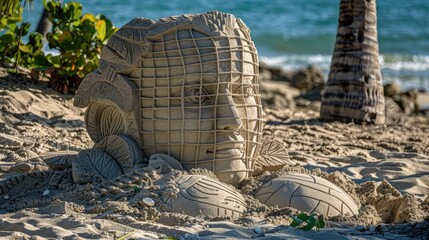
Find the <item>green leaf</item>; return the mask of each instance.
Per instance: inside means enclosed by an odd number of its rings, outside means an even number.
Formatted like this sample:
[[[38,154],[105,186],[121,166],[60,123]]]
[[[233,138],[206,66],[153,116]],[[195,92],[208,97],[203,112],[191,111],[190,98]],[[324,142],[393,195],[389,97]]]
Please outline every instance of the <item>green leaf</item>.
[[[23,9],[21,6],[20,8],[14,11],[12,15],[7,18],[8,23],[14,23],[21,22],[22,20],[22,15]]]
[[[300,214],[295,217],[296,216],[290,216],[294,219],[291,223],[290,226],[306,231],[311,230],[316,224],[316,220],[315,215],[311,214],[313,215],[308,216],[308,215],[304,213],[300,213]],[[301,226],[303,227],[300,227]]]
[[[51,67],[52,65],[45,56],[40,54],[41,55],[36,55],[34,59],[34,63],[35,67],[40,68],[44,68]]]
[[[320,229],[325,227],[325,222],[322,220],[317,220],[316,223],[316,229]]]
[[[43,37],[40,33],[34,32],[30,34],[29,39],[29,44],[33,46],[33,53],[35,53],[42,50],[43,46]]]
[[[61,43],[63,41],[73,41],[72,35],[69,31],[65,31],[61,33],[58,37],[58,41]]]
[[[7,26],[7,22],[8,22],[6,17],[2,17],[1,19],[0,17],[0,29],[2,29]]]
[[[98,37],[102,42],[105,39],[106,35],[106,22],[103,20],[99,20],[96,25],[97,33],[98,33]]]
[[[114,27],[112,23],[108,18],[101,14],[98,16],[100,20],[104,20],[106,24],[106,34],[105,39],[109,38],[109,37],[117,31],[117,28]]]
[[[81,21],[81,22],[85,22],[83,21],[88,20],[95,23],[97,21],[94,15],[90,13],[85,14],[82,18]]]
[[[48,58],[47,58],[50,63],[51,63],[53,67],[58,68],[60,68],[61,64],[60,66],[60,55],[54,56],[48,55]]]
[[[30,46],[22,44],[19,45],[19,50],[22,52],[26,53],[30,53],[31,51],[31,50]]]
[[[45,8],[49,13],[50,14],[49,19],[51,22],[55,23],[54,19],[62,19],[64,18],[64,14],[62,8],[61,9],[61,4],[59,1],[51,0],[44,0],[44,6]]]
[[[8,32],[7,33],[1,36],[0,37],[0,45],[7,45],[12,42],[14,41],[14,35],[12,33]]]
[[[56,1],[48,0],[43,0],[43,2],[44,8],[48,11],[53,11],[60,6],[60,3]]]
[[[58,46],[62,49],[67,51],[71,50],[75,50],[75,47],[73,43],[74,42],[73,39],[72,33],[68,31],[65,31],[59,35],[58,36]]]
[[[65,17],[67,17],[75,26],[79,25],[81,14],[82,16],[82,6],[80,3],[76,2],[68,2],[70,3],[66,3],[63,8],[64,9]]]
[[[95,27],[95,23],[87,19],[88,20],[83,21],[80,27],[83,34],[79,35],[82,37],[82,42],[92,42],[94,41],[93,38],[96,33],[97,33],[97,29]]]
[[[29,31],[31,24],[28,22],[23,22],[21,25],[20,30],[21,28],[21,36],[23,36],[27,35],[27,34]]]
[[[7,1],[2,0],[1,2],[0,0],[0,14],[3,15],[11,15],[18,7],[19,9],[20,4],[20,0],[5,0]]]

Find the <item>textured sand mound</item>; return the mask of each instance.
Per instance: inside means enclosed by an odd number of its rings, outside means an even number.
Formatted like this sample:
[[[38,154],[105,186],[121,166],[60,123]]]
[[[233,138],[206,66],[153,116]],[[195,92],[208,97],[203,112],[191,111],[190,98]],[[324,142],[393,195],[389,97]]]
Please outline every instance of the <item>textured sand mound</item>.
[[[16,176],[15,180],[9,182],[10,189],[1,188],[0,201],[0,238],[8,239],[38,237],[42,239],[76,237],[87,239],[113,238],[131,234],[130,237],[151,239],[162,236],[183,236],[197,233],[201,239],[210,239],[215,235],[236,239],[261,236],[261,231],[266,237],[312,239],[349,239],[353,237],[392,238],[403,238],[427,236],[428,222],[423,220],[429,213],[428,184],[429,168],[429,125],[426,117],[413,116],[398,124],[377,127],[342,123],[325,123],[317,120],[320,102],[313,102],[311,106],[298,110],[292,107],[274,111],[265,107],[266,118],[265,137],[273,137],[285,145],[289,152],[291,165],[279,171],[262,173],[259,177],[247,180],[239,189],[243,195],[248,210],[240,217],[195,217],[177,213],[166,213],[161,210],[162,195],[170,193],[168,181],[177,177],[173,173],[165,174],[154,172],[143,174],[135,179],[120,177],[115,180],[83,185],[73,185],[71,171],[47,171],[48,167],[43,160],[47,154],[66,149],[78,151],[91,147],[92,143],[83,127],[83,110],[74,108],[70,97],[60,95],[31,84],[25,84],[1,70],[0,103],[0,179]],[[291,221],[290,215],[299,213],[296,209],[271,207],[262,204],[252,197],[262,185],[274,178],[289,173],[304,173],[319,176],[339,186],[360,206],[360,214],[352,217],[333,217],[326,220],[328,228],[317,231],[304,232],[287,226]],[[193,170],[189,173],[214,177],[214,173],[204,170]],[[145,197],[151,197],[156,203],[154,207],[149,207],[141,200]],[[286,89],[267,92],[280,98]],[[385,236],[375,230],[376,226],[381,223]],[[136,185],[141,192],[134,192]],[[188,174],[179,170],[177,174]]]

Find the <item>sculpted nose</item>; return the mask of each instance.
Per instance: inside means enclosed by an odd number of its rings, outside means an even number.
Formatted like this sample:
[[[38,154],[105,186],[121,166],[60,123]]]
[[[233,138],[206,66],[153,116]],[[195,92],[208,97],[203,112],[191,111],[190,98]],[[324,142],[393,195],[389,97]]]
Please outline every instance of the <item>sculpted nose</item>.
[[[231,95],[224,95],[218,97],[218,105],[216,109],[217,113],[216,114],[216,128],[219,130],[231,130],[237,131],[241,129],[242,125],[242,120],[238,112],[235,104]]]

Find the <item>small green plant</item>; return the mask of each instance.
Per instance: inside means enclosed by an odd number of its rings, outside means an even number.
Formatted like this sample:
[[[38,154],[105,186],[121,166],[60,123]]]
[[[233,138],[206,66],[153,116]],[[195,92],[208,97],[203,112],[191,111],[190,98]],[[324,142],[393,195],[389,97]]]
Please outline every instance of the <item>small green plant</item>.
[[[44,6],[50,15],[49,20],[53,23],[52,31],[48,33],[46,37],[50,48],[58,52],[58,54],[51,53],[45,56],[38,56],[36,59],[36,64],[39,70],[45,70],[49,75],[53,88],[61,92],[67,93],[75,91],[85,75],[93,71],[98,67],[100,55],[102,47],[106,44],[109,37],[117,30],[108,18],[103,15],[99,15],[95,16],[89,13],[82,15],[82,4],[75,2],[69,2],[63,5],[60,2],[51,0],[44,0]]]
[[[318,230],[324,227],[325,227],[325,223],[323,219],[323,215],[316,216],[318,215],[316,214],[307,215],[306,213],[301,213],[296,216],[291,216],[293,220],[290,225],[290,226],[306,231],[311,230],[314,226]]]
[[[0,20],[0,60],[4,63],[13,65],[18,73],[18,66],[26,67],[30,67],[34,66],[37,56],[43,55],[42,49],[43,47],[43,36],[38,33],[31,33],[29,36],[29,41],[25,44],[21,39],[29,34],[30,23],[26,22],[22,22],[22,14],[23,8],[19,5],[20,1],[14,2],[12,1],[8,4],[2,3],[1,8],[2,14]]]

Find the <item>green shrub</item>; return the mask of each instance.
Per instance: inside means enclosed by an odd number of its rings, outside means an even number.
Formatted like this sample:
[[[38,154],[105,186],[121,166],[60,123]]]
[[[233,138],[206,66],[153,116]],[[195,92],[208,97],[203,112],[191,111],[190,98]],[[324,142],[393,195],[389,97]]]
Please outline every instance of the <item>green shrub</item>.
[[[43,45],[43,36],[38,33],[30,33],[28,39],[28,43],[23,43],[22,38],[28,35],[30,27],[29,22],[22,22],[22,8],[19,0],[0,0],[0,60],[2,63],[15,65],[16,69],[20,66],[44,72],[49,77],[52,87],[58,91],[65,93],[73,93],[77,88],[85,75],[93,71],[98,67],[101,50],[106,43],[109,37],[117,30],[108,18],[103,15],[99,15],[95,16],[89,13],[82,15],[82,4],[75,2],[69,2],[62,5],[59,1],[51,0],[43,0],[44,7],[49,14],[49,19],[52,23],[52,27],[51,31],[47,33],[46,37],[49,47],[53,51],[47,55],[42,51]],[[30,0],[24,0],[24,4],[32,1]]]
[[[49,0],[44,0],[44,6],[50,15],[49,20],[53,23],[52,30],[46,36],[50,48],[59,52],[59,54],[49,54],[45,56],[38,56],[36,59],[36,65],[39,70],[45,70],[49,73],[51,81],[56,89],[62,92],[73,92],[75,91],[85,75],[93,71],[98,67],[100,55],[102,47],[106,44],[108,39],[117,29],[113,27],[111,21],[103,15],[95,15],[88,13],[82,16],[82,4],[75,2],[70,2],[63,5],[57,1]]]
[[[1,10],[3,14],[0,19],[0,31],[2,34],[0,37],[0,61],[7,64],[12,64],[17,68],[18,66],[27,67],[33,67],[37,56],[42,56],[43,54],[42,50],[43,44],[43,36],[38,33],[31,33],[29,36],[29,40],[26,44],[21,40],[29,33],[30,23],[26,22],[21,23],[22,21],[22,9],[19,5],[12,5],[7,8],[3,4]]]

